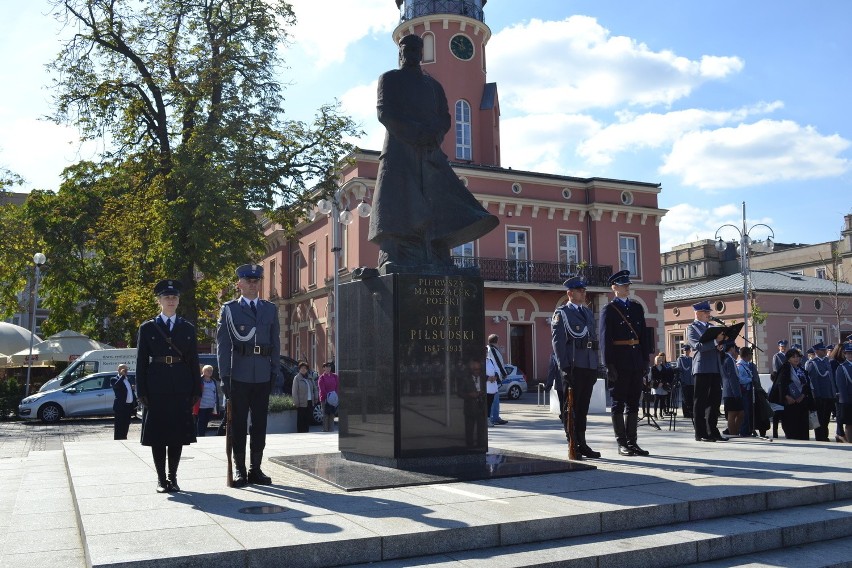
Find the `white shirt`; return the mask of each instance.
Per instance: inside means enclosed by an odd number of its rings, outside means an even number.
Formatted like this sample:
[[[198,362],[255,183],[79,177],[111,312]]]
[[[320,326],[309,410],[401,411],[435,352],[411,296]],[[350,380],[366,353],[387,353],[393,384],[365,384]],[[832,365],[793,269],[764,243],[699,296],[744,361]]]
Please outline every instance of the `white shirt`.
[[[162,313],[161,312],[160,316],[162,320],[166,325],[167,328],[171,331],[173,328],[174,324],[175,316],[169,317]]]

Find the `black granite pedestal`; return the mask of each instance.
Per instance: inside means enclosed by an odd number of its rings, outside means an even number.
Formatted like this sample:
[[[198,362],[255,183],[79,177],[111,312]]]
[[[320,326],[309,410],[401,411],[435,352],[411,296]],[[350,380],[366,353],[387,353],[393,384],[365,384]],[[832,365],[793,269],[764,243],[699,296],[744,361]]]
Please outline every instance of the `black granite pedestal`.
[[[483,283],[477,275],[430,275],[394,273],[355,281],[340,286],[338,373],[340,377],[339,436],[340,453],[271,457],[271,461],[303,472],[348,491],[590,470],[592,465],[488,448],[484,362],[485,354]]]
[[[395,273],[351,282],[340,286],[338,372],[341,384],[339,415],[339,448],[344,459],[392,467],[401,467],[437,463],[484,463],[487,449],[484,366],[484,308],[482,279],[476,276],[405,274]]]

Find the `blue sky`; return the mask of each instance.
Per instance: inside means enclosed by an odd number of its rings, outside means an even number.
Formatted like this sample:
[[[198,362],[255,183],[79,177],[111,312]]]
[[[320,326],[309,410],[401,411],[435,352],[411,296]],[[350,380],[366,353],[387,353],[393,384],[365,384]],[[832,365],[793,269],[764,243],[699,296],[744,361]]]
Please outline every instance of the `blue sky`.
[[[779,242],[819,242],[838,238],[843,216],[851,212],[852,70],[852,3],[838,0],[735,1],[491,0],[485,7],[485,20],[494,34],[488,45],[488,80],[497,82],[501,100],[502,156],[504,167],[568,175],[607,177],[661,183],[660,206],[669,210],[661,225],[661,248],[712,235],[724,223],[740,224],[742,200],[747,202],[749,224],[770,224]],[[379,150],[383,132],[375,117],[375,81],[380,73],[396,66],[396,51],[390,36],[399,19],[393,0],[293,0],[299,22],[284,53],[288,66],[282,73],[290,117],[309,120],[319,104],[338,99],[367,133],[358,145]],[[0,70],[0,163],[28,180],[24,188],[56,188],[62,167],[97,153],[97,145],[79,145],[73,129],[38,120],[49,112],[49,78],[43,67],[58,52],[60,28],[48,14],[47,0],[0,0],[0,17],[5,24],[0,49],[4,64]],[[766,236],[757,228],[752,237]]]

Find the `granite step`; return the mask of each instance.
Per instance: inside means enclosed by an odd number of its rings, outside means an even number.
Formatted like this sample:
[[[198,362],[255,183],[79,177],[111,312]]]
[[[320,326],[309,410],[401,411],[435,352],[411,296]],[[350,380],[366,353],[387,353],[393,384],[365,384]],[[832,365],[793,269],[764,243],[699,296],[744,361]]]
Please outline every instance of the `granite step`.
[[[827,541],[815,542],[774,550],[739,556],[718,560],[689,565],[683,568],[752,568],[788,566],[798,568],[852,568],[852,542],[848,537]]]
[[[2,518],[0,542],[0,568],[28,566],[59,566],[71,568],[81,568],[86,565],[76,511],[63,450],[30,451],[26,457],[3,460],[0,466],[0,479],[4,488],[0,502],[0,514]]]
[[[445,568],[500,568],[531,567],[602,568],[609,567],[628,568],[701,566],[748,566],[753,564],[737,564],[746,555],[758,559],[767,554],[776,554],[783,559],[785,551],[805,557],[810,543],[832,543],[832,550],[842,553],[844,539],[852,535],[852,499],[695,521],[677,523],[667,526],[647,527],[525,544],[363,564],[354,564],[350,566],[382,568],[407,568],[422,567]],[[800,564],[786,562],[772,565],[796,566]],[[707,563],[727,558],[731,563]],[[835,564],[826,556],[827,565]],[[848,558],[849,545],[845,549]]]

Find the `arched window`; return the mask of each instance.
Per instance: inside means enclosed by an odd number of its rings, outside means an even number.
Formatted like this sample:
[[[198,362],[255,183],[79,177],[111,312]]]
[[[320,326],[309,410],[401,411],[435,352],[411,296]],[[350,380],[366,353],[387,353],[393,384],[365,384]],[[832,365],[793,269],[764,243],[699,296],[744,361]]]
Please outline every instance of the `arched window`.
[[[456,159],[465,160],[472,160],[471,121],[471,113],[470,106],[467,101],[463,100],[456,101],[455,110],[456,138]]]
[[[421,36],[424,44],[423,49],[423,63],[431,63],[435,61],[435,39],[433,34],[428,32]]]

